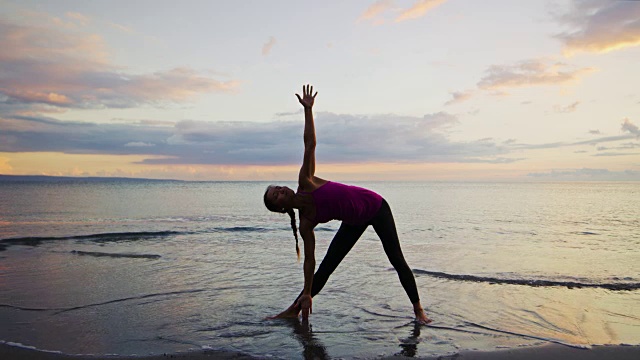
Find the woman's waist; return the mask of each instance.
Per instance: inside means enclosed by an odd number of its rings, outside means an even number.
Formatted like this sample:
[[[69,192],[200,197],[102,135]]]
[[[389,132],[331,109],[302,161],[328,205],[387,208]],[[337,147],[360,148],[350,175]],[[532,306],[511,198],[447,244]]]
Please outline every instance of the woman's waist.
[[[372,197],[356,199],[350,199],[330,200],[326,201],[322,200],[316,202],[315,222],[322,223],[332,220],[339,220],[351,223],[365,223],[375,216],[384,201],[382,197],[376,194],[376,197]]]

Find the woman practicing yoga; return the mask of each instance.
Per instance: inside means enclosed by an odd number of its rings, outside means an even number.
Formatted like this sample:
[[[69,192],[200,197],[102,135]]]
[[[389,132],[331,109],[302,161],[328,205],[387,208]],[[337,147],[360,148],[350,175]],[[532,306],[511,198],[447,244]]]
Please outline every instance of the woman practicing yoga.
[[[300,218],[300,231],[304,244],[304,288],[302,292],[290,307],[274,318],[297,317],[302,311],[302,317],[305,322],[312,311],[312,297],[318,294],[330,276],[370,224],[381,240],[385,253],[398,274],[400,281],[412,304],[416,319],[419,323],[427,324],[431,321],[426,315],[421,305],[413,273],[403,257],[391,209],[385,200],[375,192],[362,188],[324,180],[315,176],[315,159],[316,137],[312,109],[317,92],[312,95],[313,87],[306,85],[303,89],[303,97],[296,95],[305,112],[304,142],[305,147],[302,167],[299,173],[297,193],[287,187],[269,186],[264,195],[264,204],[270,211],[289,214],[295,238],[298,257],[300,256],[294,209],[298,209]],[[315,274],[315,240],[314,229],[316,225],[332,220],[342,220],[341,226],[332,241],[323,260]]]

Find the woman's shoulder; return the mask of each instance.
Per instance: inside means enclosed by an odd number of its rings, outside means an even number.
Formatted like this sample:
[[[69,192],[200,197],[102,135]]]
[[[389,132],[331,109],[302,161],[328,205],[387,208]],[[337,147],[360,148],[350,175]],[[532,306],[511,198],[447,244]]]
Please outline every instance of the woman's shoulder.
[[[299,181],[298,188],[298,192],[302,191],[303,192],[308,192],[310,193],[316,190],[320,187],[324,185],[329,181],[323,179],[315,176],[312,176],[314,177],[301,179]]]

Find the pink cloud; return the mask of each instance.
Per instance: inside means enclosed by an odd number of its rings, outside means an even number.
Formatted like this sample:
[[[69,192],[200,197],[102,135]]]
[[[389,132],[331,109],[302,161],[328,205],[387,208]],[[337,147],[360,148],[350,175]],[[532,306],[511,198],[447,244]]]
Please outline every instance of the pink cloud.
[[[263,45],[262,51],[262,55],[265,56],[269,55],[270,52],[273,47],[276,43],[276,39],[272,36],[269,39],[269,41]]]
[[[91,20],[89,17],[77,12],[67,12],[66,15],[69,18],[74,20],[83,26],[87,25]]]
[[[25,91],[10,89],[0,89],[6,96],[12,99],[20,102],[33,103],[40,103],[57,106],[67,106],[72,104],[72,101],[67,96],[59,94],[53,92],[45,93],[30,91]]]
[[[464,91],[459,91],[451,92],[452,98],[452,99],[446,102],[445,105],[452,105],[464,102],[464,101],[468,100],[474,95],[474,91],[472,90],[468,90]]]
[[[554,111],[560,113],[568,113],[575,112],[577,108],[580,103],[580,101],[578,101],[566,106],[554,105]]]
[[[532,86],[561,84],[576,81],[582,76],[593,71],[593,68],[574,68],[566,64],[550,62],[542,59],[532,59],[534,60],[523,61],[513,65],[494,65],[488,68],[487,73],[478,83],[479,88],[487,90],[497,90],[507,88]]]
[[[35,107],[41,105],[64,108],[73,107],[85,108],[100,107],[132,107],[142,104],[153,104],[163,102],[185,102],[203,93],[220,92],[234,92],[241,85],[237,80],[222,81],[188,68],[178,67],[173,69],[144,74],[132,74],[110,62],[106,42],[98,35],[85,33],[55,26],[55,20],[43,25],[17,24],[0,18],[0,64],[3,70],[0,74],[0,106],[12,106],[14,111],[25,111],[25,105]],[[81,14],[70,13],[69,17],[77,20],[82,18]]]
[[[419,0],[410,8],[402,12],[395,20],[396,22],[400,22],[408,20],[416,19],[424,16],[431,10],[437,7],[447,0]]]
[[[392,0],[379,0],[367,8],[359,18],[358,21],[364,21],[368,20],[372,21],[377,24],[384,22],[384,20],[376,19],[376,18],[392,6]]]
[[[530,59],[507,65],[492,65],[487,68],[484,75],[477,84],[477,90],[473,89],[464,91],[456,91],[451,93],[452,99],[446,102],[445,105],[451,105],[460,103],[466,101],[483,92],[495,96],[510,96],[508,90],[515,88],[520,88],[536,86],[548,86],[569,84],[580,80],[584,76],[596,70],[593,68],[577,68],[571,65],[554,61],[551,59]],[[577,102],[566,107],[558,107],[554,110],[561,112],[571,112],[575,110],[579,103]]]

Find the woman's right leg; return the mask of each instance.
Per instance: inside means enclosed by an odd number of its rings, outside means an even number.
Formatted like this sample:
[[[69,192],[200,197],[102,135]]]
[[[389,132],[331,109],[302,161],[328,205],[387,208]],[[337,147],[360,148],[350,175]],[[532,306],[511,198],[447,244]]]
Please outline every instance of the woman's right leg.
[[[318,294],[324,286],[330,276],[354,245],[366,229],[368,225],[350,225],[342,223],[330,244],[326,254],[314,275],[311,292],[312,297]],[[302,294],[301,292],[291,306],[279,314],[270,318],[288,318],[299,316],[300,308],[296,304],[298,299]]]
[[[318,294],[324,286],[330,276],[354,245],[366,229],[368,225],[348,225],[343,222],[330,244],[326,254],[314,275],[311,292],[312,297]],[[296,304],[297,300],[303,294],[301,292],[291,306],[281,313],[271,318],[282,318],[297,317],[299,313],[300,309]]]
[[[342,223],[338,231],[331,242],[326,254],[314,275],[311,292],[312,297],[319,293],[327,281],[330,276],[351,249],[366,229],[368,225],[350,225]]]

